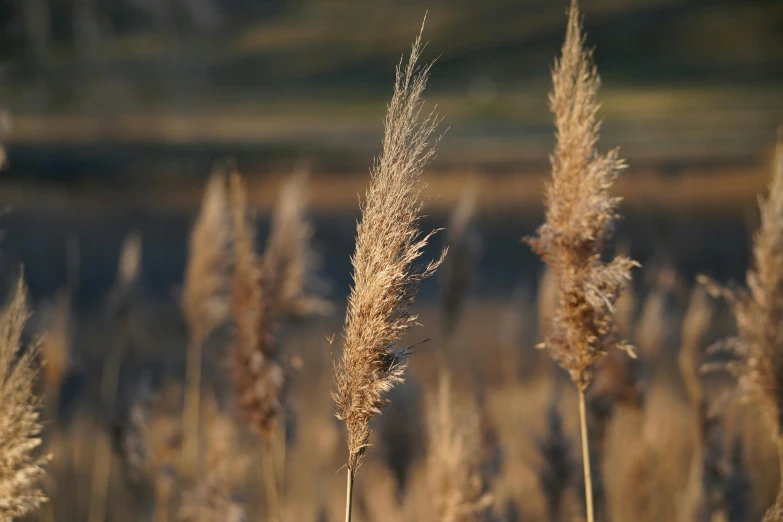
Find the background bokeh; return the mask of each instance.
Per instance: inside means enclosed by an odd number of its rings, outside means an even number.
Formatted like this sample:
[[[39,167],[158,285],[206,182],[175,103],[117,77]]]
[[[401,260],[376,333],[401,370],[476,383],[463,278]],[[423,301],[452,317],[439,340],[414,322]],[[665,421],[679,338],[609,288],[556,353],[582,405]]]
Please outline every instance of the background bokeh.
[[[340,294],[345,292],[357,195],[365,186],[367,169],[379,148],[385,102],[389,98],[394,65],[408,48],[427,10],[425,58],[437,59],[428,96],[449,127],[429,175],[430,214],[436,222],[453,206],[467,178],[479,177],[479,205],[487,236],[481,292],[508,291],[522,264],[534,261],[517,240],[540,220],[540,194],[553,132],[546,104],[550,66],[563,37],[564,4],[547,0],[430,1],[178,0],[6,0],[1,2],[0,101],[4,105],[8,164],[0,180],[0,200],[14,210],[4,217],[4,255],[25,263],[33,295],[52,293],[64,280],[66,243],[78,239],[83,276],[79,298],[88,302],[103,294],[111,280],[117,248],[127,229],[140,228],[145,238],[144,270],[155,291],[166,295],[181,277],[187,227],[196,208],[203,180],[215,163],[232,157],[255,184],[251,197],[263,216],[273,201],[279,177],[305,161],[313,173],[312,208],[318,216],[318,238]],[[671,256],[688,272],[703,270],[742,275],[746,242],[744,219],[765,179],[776,127],[783,118],[783,4],[776,0],[587,0],[582,9],[603,82],[604,147],[619,146],[631,165],[617,189],[626,199],[620,237],[640,259]]]
[[[567,0],[0,0],[0,139],[6,156],[0,180],[0,297],[8,294],[22,265],[35,311],[27,333],[51,332],[44,344],[44,450],[56,455],[43,488],[52,499],[37,520],[85,520],[93,493],[103,487],[92,471],[109,462],[107,521],[149,520],[153,509],[173,514],[180,501],[128,485],[125,439],[133,410],[149,387],[157,394],[148,425],[165,419],[172,429],[147,435],[151,459],[161,458],[145,482],[174,481],[177,473],[167,458],[179,454],[187,330],[179,304],[189,236],[209,173],[234,163],[247,181],[249,202],[257,214],[258,246],[265,245],[272,209],[290,172],[309,170],[309,212],[332,315],[286,326],[281,345],[291,372],[290,410],[285,415],[287,482],[285,520],[339,521],[343,507],[344,428],[334,420],[332,362],[325,338],[342,329],[360,199],[381,142],[385,110],[392,91],[395,66],[408,51],[426,13],[424,60],[436,60],[425,97],[443,118],[440,151],[426,172],[424,230],[445,227],[466,193],[475,196],[475,216],[461,238],[478,256],[456,283],[440,274],[424,282],[416,307],[422,322],[403,342],[436,339],[416,350],[406,384],[396,389],[378,424],[357,494],[357,521],[431,520],[432,498],[426,483],[425,403],[447,358],[459,390],[480,406],[483,460],[489,462],[495,510],[506,520],[548,520],[541,477],[547,472],[545,441],[562,443],[562,453],[579,463],[574,395],[544,353],[533,349],[549,328],[555,281],[523,241],[543,220],[542,201],[554,131],[547,105],[551,66],[564,38]],[[642,263],[617,311],[620,334],[640,347],[640,364],[609,356],[594,395],[619,407],[606,438],[606,495],[614,511],[627,499],[640,505],[598,520],[669,521],[690,477],[699,419],[682,386],[675,352],[689,341],[695,352],[734,332],[732,317],[693,286],[695,274],[706,273],[721,281],[742,280],[750,262],[750,238],[759,221],[755,198],[767,185],[777,128],[783,123],[783,0],[580,0],[602,81],[602,150],[618,146],[630,165],[612,189],[623,198],[615,238],[606,250],[626,252]],[[776,448],[758,418],[740,408],[725,415],[723,470],[748,471],[753,488],[731,483],[737,492],[753,489],[754,509],[767,509],[778,491]],[[204,346],[204,413],[233,420],[234,392],[227,361],[233,342],[230,320]],[[231,494],[256,520],[263,511],[256,438],[232,450],[253,458],[250,471]],[[563,482],[565,513],[581,513],[579,478]],[[140,255],[138,277],[131,284],[116,275],[124,240],[132,268]],[[422,259],[430,260],[449,240],[448,230],[435,235]],[[704,330],[690,336],[688,315],[709,314]],[[449,285],[466,302],[450,310]],[[103,388],[112,367],[116,394]],[[175,483],[178,493],[193,484]]]

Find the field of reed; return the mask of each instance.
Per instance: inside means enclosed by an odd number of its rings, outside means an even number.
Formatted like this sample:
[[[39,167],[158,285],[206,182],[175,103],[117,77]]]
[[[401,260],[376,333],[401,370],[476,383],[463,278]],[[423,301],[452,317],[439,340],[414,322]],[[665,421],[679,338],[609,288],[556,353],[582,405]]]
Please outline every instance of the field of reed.
[[[200,191],[199,210],[186,224],[172,219],[139,227],[111,224],[123,241],[98,245],[111,223],[90,221],[79,237],[58,231],[59,253],[54,256],[29,237],[50,218],[22,207],[28,229],[14,216],[15,190],[6,191],[11,206],[0,283],[5,300],[0,321],[0,521],[311,522],[494,521],[705,522],[783,521],[783,130],[762,174],[726,193],[759,192],[756,208],[722,222],[714,211],[729,199],[708,199],[701,224],[683,219],[685,202],[665,206],[670,185],[652,195],[625,174],[633,169],[601,134],[601,82],[577,0],[570,1],[563,45],[553,64],[549,106],[556,128],[547,181],[528,184],[530,208],[523,220],[508,219],[514,205],[475,174],[449,180],[446,198],[427,187],[430,163],[448,134],[448,116],[425,102],[427,83],[438,69],[426,44],[426,23],[397,67],[380,145],[353,213],[321,220],[331,201],[345,201],[354,185],[313,179],[307,164],[261,185],[232,158],[217,163]],[[669,218],[645,225],[643,212],[618,198],[615,181],[622,192],[658,198],[654,208]],[[149,274],[174,262],[182,276],[175,289]],[[34,300],[43,272],[64,284]],[[85,256],[99,257],[111,274],[85,269]],[[107,288],[85,304],[85,288]],[[39,281],[35,292],[28,291],[26,279]]]

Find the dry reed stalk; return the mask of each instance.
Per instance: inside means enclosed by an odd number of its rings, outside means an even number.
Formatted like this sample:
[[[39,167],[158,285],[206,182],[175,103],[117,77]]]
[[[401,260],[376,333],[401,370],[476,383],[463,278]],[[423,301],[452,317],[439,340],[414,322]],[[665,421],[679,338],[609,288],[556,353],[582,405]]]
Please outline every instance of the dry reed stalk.
[[[698,373],[701,348],[710,325],[712,313],[706,290],[701,286],[692,291],[690,302],[682,325],[679,364],[696,420],[695,444],[692,457],[689,481],[683,498],[681,520],[700,520],[717,522],[723,520],[730,520],[728,500],[733,492],[729,489],[730,471],[724,448],[724,431],[720,416],[710,405],[705,396]]]
[[[126,236],[120,252],[117,276],[108,300],[107,311],[107,324],[111,323],[119,333],[116,345],[106,350],[100,386],[100,399],[104,412],[113,412],[116,400],[121,363],[129,341],[130,311],[134,301],[139,276],[141,260],[141,236],[133,231]],[[100,433],[95,443],[88,522],[101,522],[105,520],[107,498],[111,472],[112,451],[110,438]]]
[[[437,518],[440,522],[481,522],[489,520],[492,497],[487,490],[487,480],[482,474],[481,450],[482,440],[480,417],[475,404],[469,400],[455,398],[450,374],[444,369],[440,374],[437,394],[431,400],[428,416],[428,454],[428,469],[431,487],[431,495],[436,506]]]
[[[312,228],[304,218],[306,178],[303,173],[294,174],[285,184],[273,216],[271,233],[263,257],[258,261],[255,251],[254,231],[248,220],[245,190],[239,174],[233,173],[230,197],[233,216],[234,238],[234,270],[231,305],[236,329],[236,343],[232,355],[238,404],[246,422],[260,434],[264,453],[264,468],[269,518],[274,520],[280,517],[280,492],[283,466],[275,466],[275,458],[284,459],[285,438],[278,435],[284,410],[286,375],[278,338],[283,321],[329,311],[329,304],[313,294],[310,290],[316,258],[310,247]]]
[[[12,520],[34,511],[47,499],[43,491],[38,488],[38,482],[45,476],[44,465],[50,460],[49,456],[35,457],[34,453],[41,444],[40,401],[35,395],[33,388],[39,372],[34,363],[38,355],[38,346],[33,344],[23,348],[21,338],[29,314],[23,281],[21,277],[10,303],[0,312],[0,402],[0,489],[0,520]]]
[[[329,315],[333,309],[331,303],[316,293],[324,283],[316,277],[319,259],[312,247],[313,227],[306,217],[308,171],[301,166],[285,180],[273,211],[270,232],[261,261],[260,272],[264,294],[268,296],[270,313],[274,312],[278,316],[277,322],[294,321],[313,315]],[[270,453],[266,463],[272,462],[272,455],[277,461],[277,469],[266,468],[269,476],[274,472],[281,495],[285,487],[287,436],[285,422],[279,422],[277,428],[264,440]],[[289,406],[283,413],[283,417],[294,414]]]
[[[719,416],[710,411],[699,375],[700,360],[703,342],[709,328],[712,316],[712,311],[706,290],[701,285],[692,291],[681,329],[681,345],[678,359],[680,370],[696,421],[695,444],[689,474],[689,481],[680,504],[679,519],[683,521],[702,520],[717,520],[726,518],[726,507],[723,501],[726,493],[726,473],[722,444],[722,431]]]
[[[261,262],[262,278],[268,286],[267,291],[274,300],[272,306],[282,316],[289,319],[297,319],[314,315],[328,315],[331,311],[331,304],[314,293],[320,282],[315,276],[319,260],[311,245],[313,234],[312,225],[306,220],[307,188],[308,175],[306,170],[300,169],[289,176],[282,187],[272,215],[271,229]]]
[[[560,59],[556,60],[553,70],[553,88],[549,98],[550,108],[555,117],[557,143],[552,158],[552,180],[545,191],[546,221],[537,231],[537,237],[526,239],[531,246],[558,275],[558,304],[546,342],[550,354],[570,375],[578,390],[585,480],[587,521],[594,522],[593,503],[584,395],[592,380],[596,363],[613,347],[621,348],[634,355],[630,346],[615,340],[614,303],[630,277],[630,271],[637,263],[621,255],[606,264],[601,261],[600,254],[611,233],[619,199],[609,195],[608,191],[620,171],[625,167],[616,150],[602,156],[596,149],[601,122],[597,119],[599,82],[591,51],[586,49],[580,14],[576,0],[571,1],[567,32]]]
[[[357,227],[356,248],[353,257],[353,283],[348,300],[342,356],[334,365],[336,390],[333,394],[339,419],[345,422],[348,434],[348,449],[346,495],[346,522],[350,522],[354,478],[368,444],[370,419],[378,414],[386,401],[384,395],[402,380],[407,358],[413,347],[399,347],[395,345],[403,334],[416,324],[417,316],[410,311],[421,280],[433,274],[444,259],[446,252],[422,268],[412,266],[434,232],[422,235],[419,225],[421,207],[421,172],[436,151],[429,140],[438,123],[437,117],[432,113],[422,116],[422,96],[431,66],[417,67],[421,46],[421,32],[414,42],[408,64],[398,64],[394,92],[385,121],[383,148],[372,169],[370,184],[361,207],[361,219]]]
[[[279,520],[280,514],[277,480],[274,469],[271,441],[283,410],[283,402],[286,384],[285,370],[280,359],[276,337],[280,327],[280,311],[274,305],[279,302],[269,290],[280,285],[269,281],[257,260],[254,243],[255,231],[248,218],[245,189],[240,175],[235,172],[231,175],[230,190],[230,203],[233,215],[234,243],[234,272],[232,282],[231,309],[235,326],[235,344],[231,354],[237,404],[241,414],[247,424],[260,435],[264,452],[263,459],[268,517],[271,521]]]
[[[737,378],[737,388],[742,398],[760,405],[777,440],[780,471],[783,478],[783,337],[781,333],[783,329],[783,130],[777,144],[772,176],[766,197],[759,197],[760,227],[753,239],[753,265],[747,274],[747,288],[732,289],[721,287],[705,278],[701,278],[713,295],[722,296],[729,305],[737,326],[738,336],[724,341],[718,348],[726,349],[736,356],[736,361],[717,366],[726,369]],[[776,503],[769,510],[763,520],[783,520],[783,482],[782,478]]]
[[[475,270],[478,259],[480,244],[480,238],[474,222],[476,209],[477,189],[474,182],[464,188],[457,205],[451,214],[446,231],[447,235],[446,240],[449,247],[450,254],[440,270],[441,299],[443,312],[443,331],[446,338],[450,337],[458,321],[467,295],[470,289],[471,281],[475,276]]]
[[[180,408],[182,400],[182,390],[178,384],[168,383],[158,392],[153,392],[150,382],[145,378],[135,388],[130,406],[114,429],[115,444],[120,454],[126,478],[132,486],[145,480],[152,482],[155,501],[154,506],[153,521],[168,521],[171,507],[171,503],[183,470],[176,465],[181,462],[182,441],[183,441]]]
[[[218,415],[210,421],[206,459],[206,472],[191,491],[185,493],[176,518],[182,522],[240,522],[246,519],[243,508],[232,499],[233,491],[242,480],[248,463],[246,458],[240,455],[237,449],[238,438],[234,424],[230,419],[222,415]]]
[[[192,479],[200,471],[200,422],[203,346],[210,334],[226,319],[228,311],[227,301],[229,258],[226,251],[230,240],[230,227],[225,180],[221,173],[214,173],[210,178],[205,189],[200,212],[191,232],[189,253],[182,299],[182,309],[188,328],[185,401],[183,420],[183,432],[185,436],[182,456],[184,468]]]

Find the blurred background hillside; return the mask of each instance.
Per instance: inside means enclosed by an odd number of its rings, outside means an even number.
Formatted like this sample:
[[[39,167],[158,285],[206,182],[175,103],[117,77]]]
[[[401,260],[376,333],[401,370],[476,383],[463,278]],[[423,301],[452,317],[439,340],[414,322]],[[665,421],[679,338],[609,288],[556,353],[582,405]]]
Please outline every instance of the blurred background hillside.
[[[50,292],[65,280],[66,237],[81,237],[82,267],[100,288],[109,284],[116,249],[128,228],[141,228],[149,247],[144,258],[151,280],[164,290],[180,278],[187,231],[205,179],[214,164],[232,157],[251,180],[251,199],[264,216],[275,199],[280,178],[305,162],[312,172],[312,208],[318,215],[318,233],[339,282],[346,279],[358,193],[362,192],[372,157],[379,150],[384,108],[390,94],[394,68],[427,15],[425,59],[437,59],[427,100],[436,105],[449,129],[429,174],[430,214],[436,222],[454,206],[465,183],[479,177],[479,210],[496,242],[488,242],[483,266],[501,289],[523,259],[534,260],[517,241],[540,221],[541,191],[554,132],[546,104],[550,67],[564,36],[566,2],[547,0],[354,1],[344,0],[3,0],[0,4],[0,102],[10,116],[3,119],[8,163],[0,181],[0,200],[14,209],[5,219],[5,250],[26,263],[34,294]],[[582,7],[603,82],[604,147],[620,146],[631,166],[616,188],[626,198],[621,237],[641,259],[670,250],[687,269],[742,274],[746,241],[745,225],[757,193],[764,186],[776,128],[783,120],[783,4],[779,0],[584,0]]]

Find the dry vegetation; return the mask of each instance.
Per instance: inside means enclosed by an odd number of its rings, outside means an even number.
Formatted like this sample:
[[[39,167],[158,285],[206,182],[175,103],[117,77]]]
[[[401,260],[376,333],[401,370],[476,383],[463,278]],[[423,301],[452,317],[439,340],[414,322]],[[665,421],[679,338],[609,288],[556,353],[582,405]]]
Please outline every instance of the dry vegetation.
[[[561,57],[555,62],[550,103],[557,129],[551,181],[545,193],[545,222],[528,242],[547,264],[536,294],[518,286],[508,303],[471,297],[481,243],[475,212],[475,185],[467,187],[450,220],[446,240],[451,251],[419,265],[432,232],[421,231],[423,171],[435,152],[437,116],[424,110],[422,97],[431,67],[416,65],[424,46],[417,37],[407,62],[400,61],[384,127],[383,147],[372,168],[357,227],[351,287],[340,342],[332,342],[339,325],[326,298],[312,239],[314,226],[307,218],[307,175],[298,171],[283,183],[262,249],[246,183],[233,165],[210,176],[193,228],[180,305],[181,333],[143,290],[141,236],[129,233],[120,253],[115,283],[98,318],[81,317],[70,303],[74,283],[43,306],[35,324],[49,332],[40,342],[23,342],[28,311],[21,278],[0,318],[0,519],[118,521],[374,521],[438,520],[442,522],[539,521],[675,522],[783,520],[783,485],[783,141],[779,146],[768,193],[759,200],[761,216],[745,290],[683,281],[667,266],[645,267],[633,288],[622,294],[636,263],[624,255],[607,256],[619,200],[608,192],[624,164],[617,152],[598,153],[598,77],[573,0]],[[439,302],[413,306],[420,284],[442,265]],[[100,348],[100,367],[79,364],[80,341]],[[164,352],[178,352],[182,372],[163,364]],[[537,356],[536,338],[561,368]],[[748,400],[761,408],[738,406],[726,393]],[[87,383],[74,393],[71,382],[80,372]],[[428,334],[438,337],[437,348],[421,344]],[[346,467],[346,489],[335,473]],[[43,360],[42,383],[36,382],[39,360]],[[415,347],[418,361],[406,370]],[[718,317],[735,319],[734,330]],[[714,304],[707,293],[726,298]],[[727,337],[707,352],[710,342]]]

